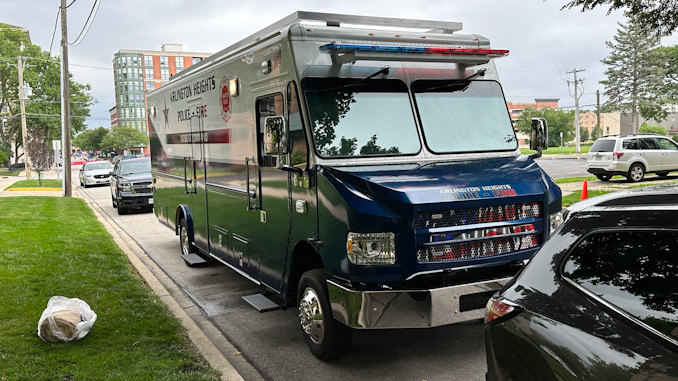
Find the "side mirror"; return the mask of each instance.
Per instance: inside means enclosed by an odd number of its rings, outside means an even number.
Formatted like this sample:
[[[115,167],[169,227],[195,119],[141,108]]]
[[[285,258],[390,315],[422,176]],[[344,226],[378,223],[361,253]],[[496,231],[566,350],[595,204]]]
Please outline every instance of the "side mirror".
[[[530,149],[538,151],[530,156],[536,158],[541,157],[542,153],[541,151],[548,148],[548,133],[547,122],[545,118],[538,117],[540,118],[532,118],[531,130],[530,139]]]
[[[265,120],[264,143],[264,153],[268,155],[278,155],[287,153],[287,139],[288,133],[284,118],[276,116],[277,117],[266,117]]]

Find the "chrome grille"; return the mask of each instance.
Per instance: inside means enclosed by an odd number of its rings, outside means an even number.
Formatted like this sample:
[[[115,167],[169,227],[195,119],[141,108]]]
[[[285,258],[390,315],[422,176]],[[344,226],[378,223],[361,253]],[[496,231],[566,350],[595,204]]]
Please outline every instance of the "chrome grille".
[[[433,211],[426,211],[418,212],[415,218],[414,225],[415,229],[419,229],[462,226],[490,222],[499,222],[512,221],[542,217],[541,204],[538,202],[528,202],[526,203],[521,203],[484,207],[456,209],[452,209]]]
[[[152,182],[138,182],[132,184],[132,188],[134,193],[141,194],[148,194],[152,193],[152,190],[150,186]]]
[[[417,258],[420,263],[436,263],[486,257],[509,253],[515,251],[523,250],[538,246],[540,243],[540,237],[537,233],[514,237],[504,237],[485,240],[436,245],[419,248],[417,252]]]

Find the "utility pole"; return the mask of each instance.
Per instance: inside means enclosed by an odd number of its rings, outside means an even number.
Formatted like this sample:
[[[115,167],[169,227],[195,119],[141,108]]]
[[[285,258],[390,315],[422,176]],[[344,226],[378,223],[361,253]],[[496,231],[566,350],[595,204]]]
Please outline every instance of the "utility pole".
[[[25,172],[26,176],[26,179],[31,179],[32,176],[30,168],[30,164],[29,155],[27,147],[27,130],[25,110],[25,104],[24,83],[23,76],[24,62],[24,57],[19,56],[17,64],[18,71],[19,89],[19,98],[21,117],[23,148],[26,168]]]
[[[596,90],[597,103],[596,107],[597,123],[596,127],[597,135],[598,138],[602,137],[602,127],[600,121],[600,94],[599,90]]]
[[[72,197],[71,182],[71,140],[70,136],[71,132],[70,123],[70,94],[68,62],[68,45],[67,22],[67,14],[66,0],[61,0],[61,29],[62,33],[61,48],[61,70],[62,78],[61,83],[62,97],[61,101],[62,119],[62,154],[64,162],[63,166],[64,170],[62,193],[64,197]]]
[[[574,77],[574,82],[573,80],[574,88],[575,110],[575,125],[576,147],[576,152],[581,154],[580,141],[579,116],[579,104],[578,85],[584,81],[582,80],[577,81],[577,72],[583,72],[585,69],[579,69],[574,68],[573,70],[567,73],[573,73]],[[568,84],[570,83],[568,80]]]

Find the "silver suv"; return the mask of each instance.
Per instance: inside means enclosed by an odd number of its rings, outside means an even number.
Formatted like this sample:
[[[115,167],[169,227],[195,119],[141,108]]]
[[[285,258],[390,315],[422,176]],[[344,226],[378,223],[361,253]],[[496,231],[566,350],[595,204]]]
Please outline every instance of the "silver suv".
[[[669,172],[678,170],[678,143],[659,135],[619,135],[615,136],[606,136],[597,140],[588,152],[586,170],[603,181],[607,181],[614,175],[624,175],[629,182],[637,182],[642,180],[646,173],[655,173],[660,176],[667,176]]]

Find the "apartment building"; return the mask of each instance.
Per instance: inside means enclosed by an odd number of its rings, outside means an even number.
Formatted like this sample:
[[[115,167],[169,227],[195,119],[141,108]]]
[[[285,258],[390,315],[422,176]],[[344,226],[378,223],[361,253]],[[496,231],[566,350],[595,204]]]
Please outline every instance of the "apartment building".
[[[211,53],[183,52],[183,46],[179,44],[163,44],[160,51],[140,50],[121,50],[114,54],[113,62],[115,91],[115,107],[110,110],[111,120],[111,126],[122,126],[133,127],[142,132],[147,133],[146,115],[145,92],[159,87],[168,82],[171,76],[187,68],[211,55]]]

